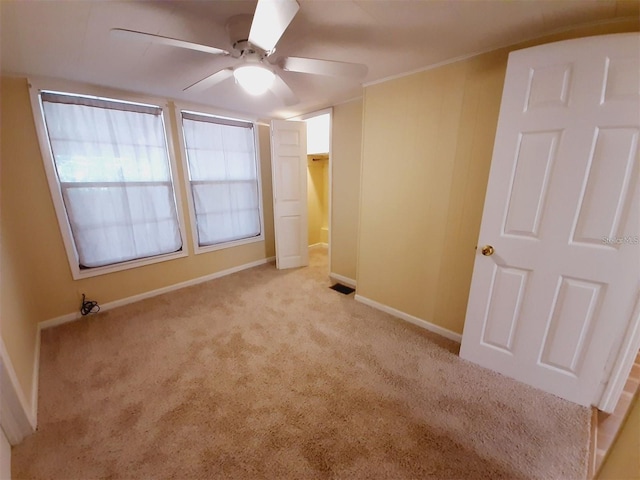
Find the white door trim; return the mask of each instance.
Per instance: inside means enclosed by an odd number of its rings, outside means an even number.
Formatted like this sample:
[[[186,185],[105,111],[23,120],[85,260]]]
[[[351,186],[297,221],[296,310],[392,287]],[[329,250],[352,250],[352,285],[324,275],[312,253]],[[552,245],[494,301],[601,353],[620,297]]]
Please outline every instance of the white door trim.
[[[23,438],[33,433],[36,427],[36,419],[35,410],[29,408],[29,404],[20,386],[14,369],[5,346],[4,342],[0,336],[0,424],[8,441],[12,445],[16,445],[21,442]],[[37,339],[39,343],[39,334]]]
[[[613,412],[619,399],[640,348],[640,292],[635,303],[634,313],[622,339],[619,349],[614,347],[613,352],[618,354],[613,358],[614,363],[600,400],[597,402],[596,407],[601,410],[609,413]]]
[[[328,114],[330,127],[329,128],[329,160],[328,158],[329,165],[328,182],[329,180],[328,191],[328,253],[328,271],[331,272],[332,232],[332,204],[333,206],[332,195],[333,190],[332,186],[333,168],[332,151],[333,111],[333,107],[329,107],[324,109],[312,112],[291,118],[287,120],[297,120],[304,121],[317,116]]]

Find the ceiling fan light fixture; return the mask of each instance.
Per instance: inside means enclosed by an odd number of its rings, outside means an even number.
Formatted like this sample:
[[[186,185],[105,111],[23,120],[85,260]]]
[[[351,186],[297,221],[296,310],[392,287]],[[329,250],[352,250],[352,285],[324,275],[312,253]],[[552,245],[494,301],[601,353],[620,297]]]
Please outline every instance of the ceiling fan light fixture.
[[[265,93],[273,84],[276,75],[270,70],[262,66],[256,65],[245,65],[234,69],[233,74],[238,84],[248,93],[255,96]]]

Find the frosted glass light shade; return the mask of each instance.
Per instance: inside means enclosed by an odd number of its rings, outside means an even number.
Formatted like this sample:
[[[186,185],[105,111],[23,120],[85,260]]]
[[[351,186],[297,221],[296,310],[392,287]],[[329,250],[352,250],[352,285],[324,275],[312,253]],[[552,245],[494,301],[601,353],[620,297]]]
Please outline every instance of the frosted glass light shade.
[[[238,68],[234,69],[233,74],[236,80],[246,92],[252,95],[260,95],[264,93],[272,86],[275,76],[273,72],[261,66],[253,65],[245,65]]]

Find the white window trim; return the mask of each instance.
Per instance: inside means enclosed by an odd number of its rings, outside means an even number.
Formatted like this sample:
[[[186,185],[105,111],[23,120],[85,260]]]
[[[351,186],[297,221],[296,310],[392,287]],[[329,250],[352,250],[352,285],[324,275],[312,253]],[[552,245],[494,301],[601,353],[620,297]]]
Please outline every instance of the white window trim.
[[[193,248],[196,255],[263,241],[265,237],[264,230],[263,206],[261,164],[258,124],[255,119],[243,118],[226,114],[221,114],[212,109],[188,106],[181,103],[176,103],[174,112],[177,125],[177,134],[179,140],[186,196],[191,228],[191,239]],[[195,210],[189,175],[189,168],[182,119],[182,111],[196,114],[207,115],[253,123],[253,129],[257,179],[258,187],[260,234],[249,238],[220,243],[214,245],[200,246],[199,243]]]
[[[182,195],[177,170],[177,163],[175,159],[171,127],[170,106],[166,100],[136,95],[118,91],[114,92],[98,87],[51,79],[29,78],[28,83],[32,110],[42,158],[57,219],[73,279],[78,280],[135,268],[180,258],[187,257],[189,253],[182,202]],[[176,252],[99,267],[87,269],[80,269],[79,260],[62,196],[61,189],[54,165],[54,160],[47,134],[40,96],[42,90],[65,92],[73,94],[95,96],[131,102],[155,105],[161,107],[163,114],[162,118],[170,167],[177,213],[178,223],[182,245],[182,250]]]

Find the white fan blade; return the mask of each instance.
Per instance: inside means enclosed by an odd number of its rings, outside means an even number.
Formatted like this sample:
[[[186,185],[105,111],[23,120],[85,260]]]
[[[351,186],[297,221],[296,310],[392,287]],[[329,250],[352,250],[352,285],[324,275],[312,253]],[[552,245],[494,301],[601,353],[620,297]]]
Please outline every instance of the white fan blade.
[[[272,51],[300,8],[296,0],[258,0],[248,39],[250,43],[268,52]]]
[[[194,50],[217,55],[229,55],[228,51],[210,46],[198,44],[181,40],[148,33],[129,30],[125,29],[115,28],[110,30],[113,36],[136,40],[147,41],[159,44]]]
[[[339,76],[346,77],[361,78],[365,76],[368,70],[367,66],[362,64],[351,63],[323,60],[299,57],[286,57],[281,62],[281,67],[286,71],[305,73],[329,76]]]
[[[229,78],[233,75],[233,70],[230,68],[226,68],[215,73],[202,79],[186,88],[182,91],[197,92],[201,92],[208,89],[221,82]]]
[[[276,75],[273,83],[270,90],[288,106],[294,105],[300,102],[298,98],[289,86],[280,76]]]

